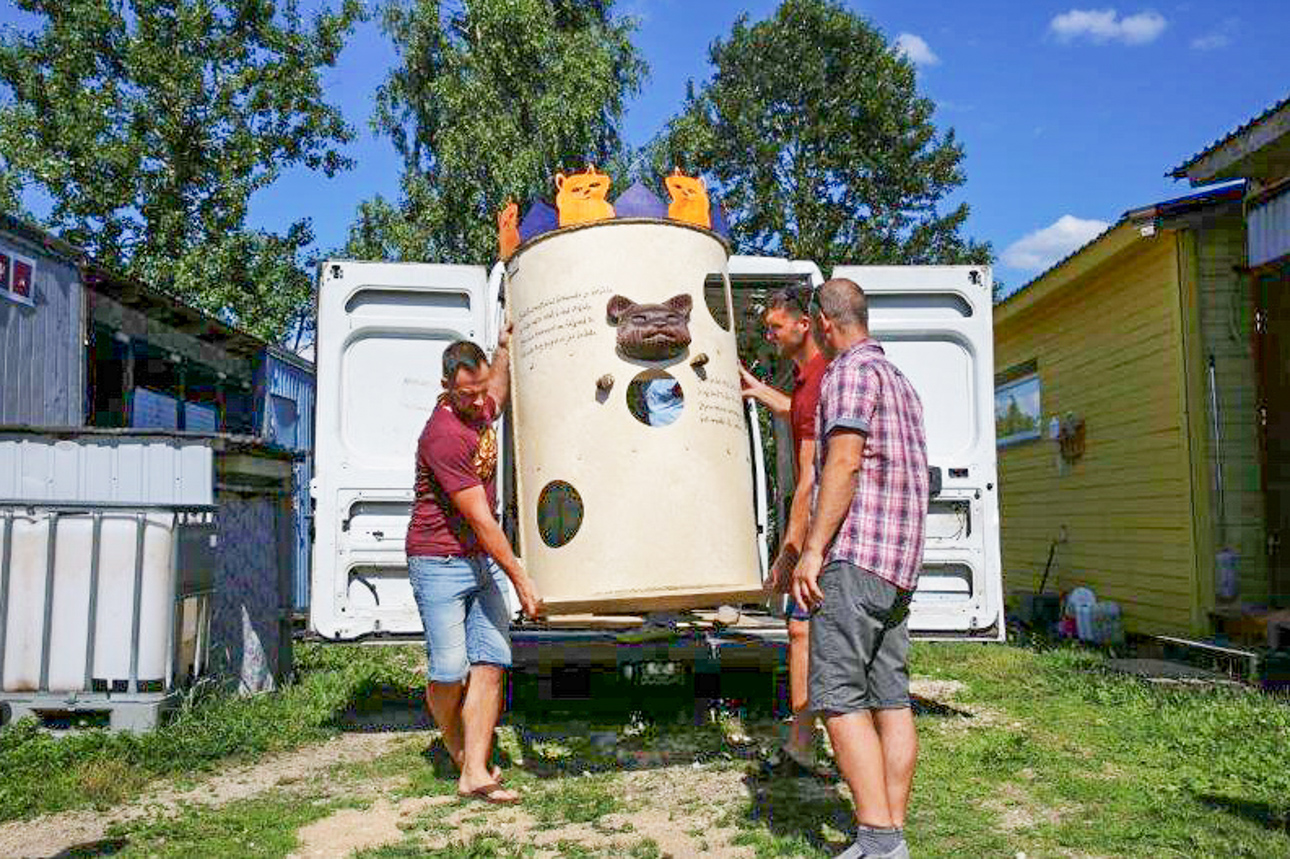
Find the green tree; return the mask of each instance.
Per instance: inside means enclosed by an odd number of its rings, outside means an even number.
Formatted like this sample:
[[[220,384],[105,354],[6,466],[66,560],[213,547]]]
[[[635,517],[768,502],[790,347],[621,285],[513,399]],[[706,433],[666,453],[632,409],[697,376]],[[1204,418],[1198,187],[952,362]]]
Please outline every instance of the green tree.
[[[594,163],[602,169],[621,160],[620,126],[626,97],[638,91],[647,69],[630,40],[635,22],[613,15],[613,0],[474,0],[465,4],[430,0],[402,0],[385,6],[382,22],[401,60],[377,92],[373,127],[390,138],[402,160],[401,199],[395,204],[379,196],[361,205],[345,252],[358,258],[479,263],[496,255],[496,214],[509,198],[520,202],[553,195],[552,176]]]
[[[750,25],[746,14],[737,19],[729,36],[709,47],[714,76],[696,90],[691,83],[683,108],[651,147],[654,170],[665,173],[674,163],[714,180],[728,214],[732,237],[741,251],[815,260],[826,272],[837,263],[891,264],[984,263],[991,259],[990,245],[963,239],[959,232],[969,212],[966,202],[942,214],[943,199],[964,181],[963,152],[952,130],[940,134],[932,121],[934,103],[918,93],[914,65],[897,54],[873,24],[833,0],[785,0],[769,19]]]
[[[246,227],[250,196],[273,182],[285,168],[302,165],[331,175],[351,165],[337,148],[353,136],[338,109],[325,101],[319,70],[334,65],[349,31],[362,13],[358,0],[341,0],[340,8],[303,19],[295,0],[15,0],[17,6],[44,19],[35,31],[0,33],[0,82],[7,96],[0,105],[0,163],[7,167],[0,195],[19,184],[40,187],[53,202],[45,224],[104,263],[265,337],[277,339],[299,332],[311,313],[312,280],[300,257],[312,238],[308,219],[298,220],[280,235]]]

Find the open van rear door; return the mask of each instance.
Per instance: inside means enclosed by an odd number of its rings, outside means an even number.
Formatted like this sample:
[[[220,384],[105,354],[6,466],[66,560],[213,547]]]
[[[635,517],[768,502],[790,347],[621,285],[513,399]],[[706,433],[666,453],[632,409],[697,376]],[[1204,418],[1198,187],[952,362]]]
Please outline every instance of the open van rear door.
[[[998,489],[993,400],[992,276],[988,266],[838,266],[831,275],[855,280],[865,290],[869,305],[871,332],[883,345],[888,356],[911,381],[923,402],[929,466],[940,474],[941,488],[929,504],[924,567],[911,611],[910,632],[920,638],[963,637],[1005,640],[999,536]]]
[[[488,300],[489,272],[484,266],[377,263],[334,260],[320,266],[316,355],[318,380],[313,491],[316,527],[311,586],[310,627],[324,638],[351,639],[372,633],[418,633],[423,630],[407,577],[404,544],[412,503],[416,441],[441,391],[441,355],[449,343],[468,338],[487,348],[496,337],[495,309]]]
[[[893,361],[910,379],[923,401],[930,467],[939,471],[941,490],[929,503],[925,563],[911,611],[910,633],[919,639],[962,638],[1005,640],[999,537],[998,490],[993,412],[992,278],[988,266],[838,266],[831,274],[852,279],[862,285],[869,299],[870,329]],[[728,263],[737,321],[748,325],[747,305],[771,289],[795,283],[815,287],[823,280],[812,262],[733,255]],[[786,511],[793,484],[791,456],[776,457],[778,487],[776,510]],[[781,455],[787,447],[787,427],[777,434]],[[777,524],[783,529],[783,512]]]

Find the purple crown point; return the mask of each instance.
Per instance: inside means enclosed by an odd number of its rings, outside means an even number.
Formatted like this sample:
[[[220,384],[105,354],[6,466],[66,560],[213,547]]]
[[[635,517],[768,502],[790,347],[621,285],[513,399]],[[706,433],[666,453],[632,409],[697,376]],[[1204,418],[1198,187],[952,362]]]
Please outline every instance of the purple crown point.
[[[616,218],[632,217],[667,218],[667,207],[662,200],[639,181],[636,181],[613,202]]]
[[[518,229],[521,242],[526,242],[537,235],[558,229],[558,217],[555,209],[544,201],[540,199],[533,202],[520,222]]]
[[[712,231],[726,238],[729,238],[729,228],[727,220],[725,216],[724,209],[719,200],[713,197],[710,203],[710,207],[711,227]]]

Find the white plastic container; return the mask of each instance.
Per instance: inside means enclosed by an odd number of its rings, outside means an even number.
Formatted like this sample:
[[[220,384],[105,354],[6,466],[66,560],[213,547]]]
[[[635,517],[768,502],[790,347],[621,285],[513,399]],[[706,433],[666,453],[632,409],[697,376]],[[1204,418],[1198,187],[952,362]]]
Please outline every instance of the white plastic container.
[[[1093,625],[1093,609],[1096,604],[1096,597],[1093,591],[1086,587],[1077,587],[1067,595],[1065,613],[1075,618],[1077,636],[1080,640],[1090,642],[1094,640]]]
[[[1120,607],[1117,602],[1100,600],[1094,604],[1091,614],[1092,640],[1099,644],[1120,644],[1125,640]]]
[[[93,550],[94,516],[83,514],[61,514],[56,519],[44,511],[14,512],[3,669],[3,692],[68,692],[85,690]],[[141,683],[163,683],[167,678],[167,649],[173,623],[174,514],[148,512],[142,519],[134,512],[105,512],[102,516],[98,558],[98,587],[94,589],[95,611],[92,681],[105,681],[110,689],[130,680],[134,620],[136,561],[140,526],[143,532],[137,679]],[[56,520],[52,600],[50,604],[48,685],[41,690],[42,655],[46,637],[45,623],[51,525]],[[4,551],[4,529],[0,526],[0,558]]]

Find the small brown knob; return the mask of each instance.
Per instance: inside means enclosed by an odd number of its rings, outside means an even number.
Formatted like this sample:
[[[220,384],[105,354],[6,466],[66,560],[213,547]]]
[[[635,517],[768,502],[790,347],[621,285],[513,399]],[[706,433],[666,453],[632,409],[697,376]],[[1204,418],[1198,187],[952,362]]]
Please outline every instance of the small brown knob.
[[[608,373],[601,376],[596,383],[598,389],[602,392],[606,392],[610,390],[614,383],[614,377]]]
[[[707,364],[710,359],[706,353],[701,352],[695,355],[690,361],[690,365],[697,370]]]

